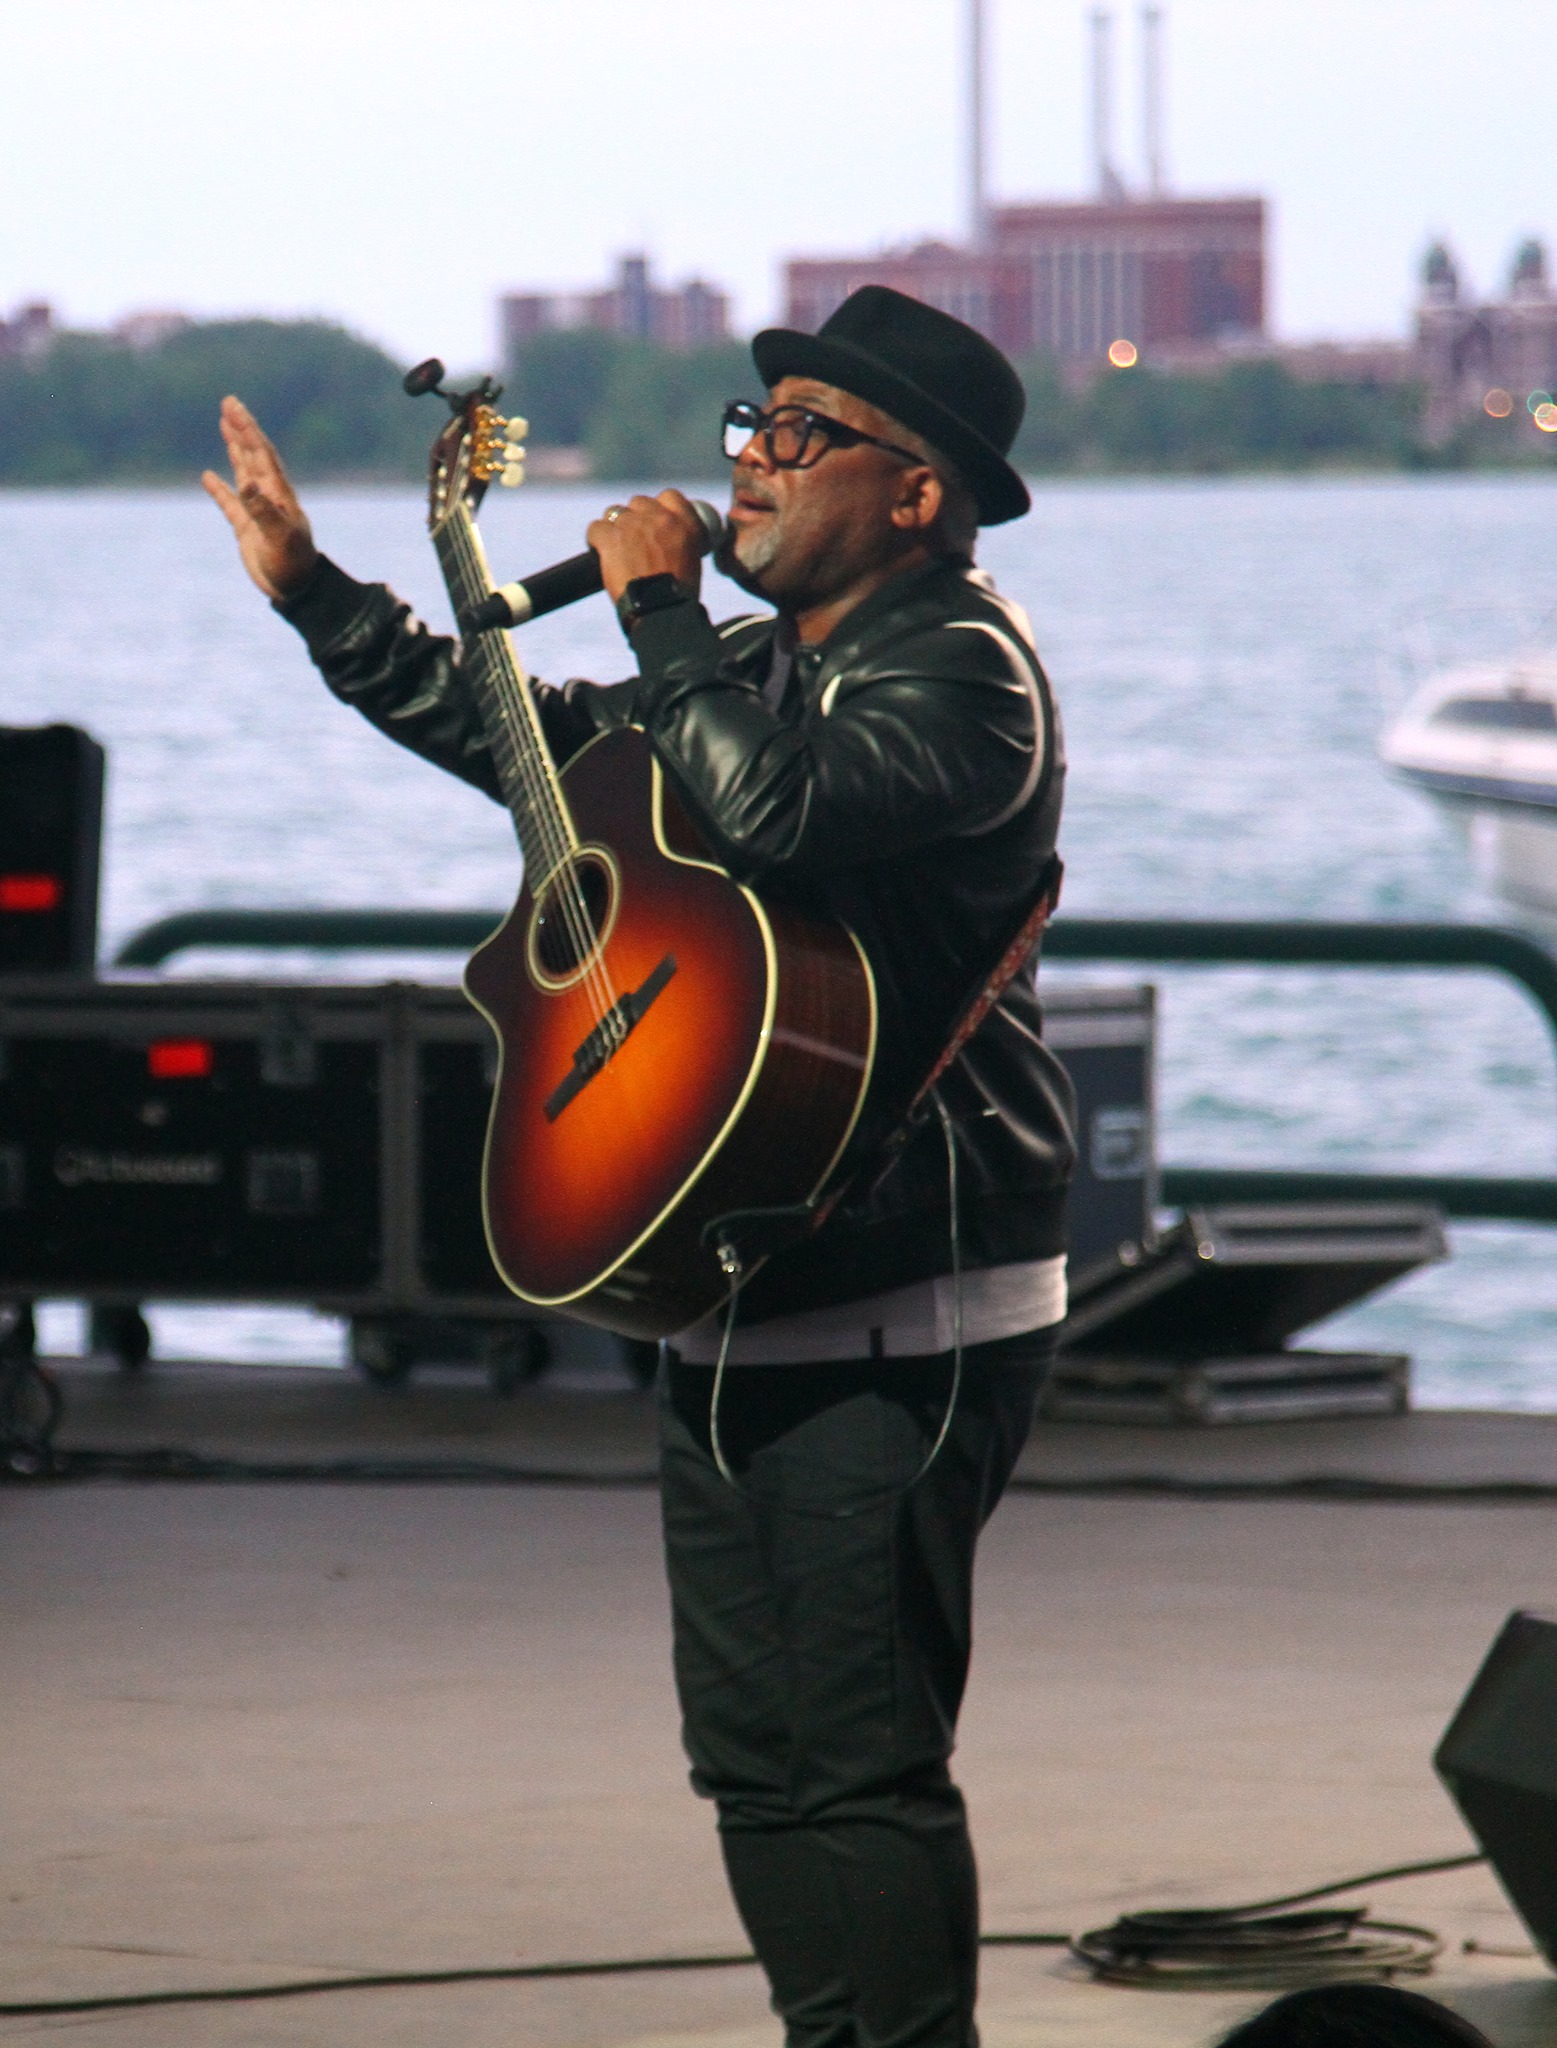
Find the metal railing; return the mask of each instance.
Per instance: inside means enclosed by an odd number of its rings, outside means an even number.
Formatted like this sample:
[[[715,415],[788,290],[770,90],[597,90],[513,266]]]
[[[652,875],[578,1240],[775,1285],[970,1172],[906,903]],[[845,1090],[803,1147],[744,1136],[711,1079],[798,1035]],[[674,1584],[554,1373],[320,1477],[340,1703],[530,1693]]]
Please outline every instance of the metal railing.
[[[1062,917],[1050,927],[1044,942],[1047,958],[1141,964],[1307,966],[1336,968],[1481,969],[1498,973],[1522,986],[1542,1010],[1557,1051],[1557,958],[1526,935],[1499,927],[1458,923],[1160,919]],[[502,918],[500,911],[217,909],[171,915],[139,930],[118,950],[115,965],[157,967],[180,951],[202,946],[244,949],[469,950],[488,936]],[[1162,1170],[1162,1194],[1169,1203],[1377,1200],[1417,1200],[1437,1203],[1449,1216],[1557,1223],[1557,1178],[1227,1169],[1169,1165]]]
[[[1149,964],[1321,966],[1338,968],[1479,969],[1494,971],[1524,987],[1541,1009],[1557,1052],[1557,959],[1530,937],[1499,927],[1457,923],[1154,919],[1150,918],[1061,918],[1050,927],[1044,940],[1046,957]],[[1170,1204],[1372,1200],[1433,1202],[1452,1217],[1557,1223],[1557,1178],[1230,1169],[1167,1165],[1161,1173],[1162,1198]]]
[[[142,968],[160,966],[180,952],[194,949],[419,951],[470,950],[491,934],[504,915],[502,911],[341,909],[212,909],[182,912],[158,920],[134,932],[114,956],[114,966]]]

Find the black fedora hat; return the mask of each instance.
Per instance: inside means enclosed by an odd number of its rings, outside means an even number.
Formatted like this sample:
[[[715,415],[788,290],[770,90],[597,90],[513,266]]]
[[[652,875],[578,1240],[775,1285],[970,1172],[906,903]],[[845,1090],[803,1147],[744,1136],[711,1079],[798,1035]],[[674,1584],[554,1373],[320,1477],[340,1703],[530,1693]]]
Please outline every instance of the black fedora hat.
[[[1026,396],[1019,378],[1005,356],[973,328],[934,307],[884,286],[868,284],[852,293],[814,335],[786,328],[758,332],[751,346],[757,370],[770,390],[784,376],[810,377],[832,385],[882,409],[943,453],[965,478],[976,498],[981,525],[993,525],[1019,517],[1030,509],[1029,492],[1007,458],[1024,413]]]

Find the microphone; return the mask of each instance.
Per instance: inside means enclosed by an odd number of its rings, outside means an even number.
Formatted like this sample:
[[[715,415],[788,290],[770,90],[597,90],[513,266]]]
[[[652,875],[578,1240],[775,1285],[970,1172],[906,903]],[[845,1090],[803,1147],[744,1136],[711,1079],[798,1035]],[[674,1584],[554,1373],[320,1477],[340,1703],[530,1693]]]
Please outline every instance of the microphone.
[[[524,579],[502,585],[469,613],[463,622],[464,630],[472,635],[497,628],[514,627],[599,592],[604,586],[598,553],[592,549],[533,573]],[[707,501],[692,500],[691,505],[702,530],[699,552],[709,553],[725,534],[726,518]]]

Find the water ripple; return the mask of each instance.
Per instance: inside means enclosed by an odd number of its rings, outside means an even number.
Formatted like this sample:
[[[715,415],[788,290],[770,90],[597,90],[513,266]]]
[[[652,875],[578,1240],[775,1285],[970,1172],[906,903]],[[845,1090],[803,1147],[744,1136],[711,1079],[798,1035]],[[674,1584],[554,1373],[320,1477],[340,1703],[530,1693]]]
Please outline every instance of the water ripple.
[[[1064,846],[1071,913],[1267,917],[1508,917],[1474,888],[1459,850],[1422,803],[1384,778],[1372,756],[1392,662],[1405,638],[1468,655],[1501,653],[1557,600],[1550,563],[1554,485],[1541,479],[1043,484],[1028,521],[987,535],[982,559],[1029,611],[1064,707],[1072,767]],[[502,905],[518,879],[512,832],[495,806],[386,744],[322,691],[296,639],[241,579],[224,525],[193,492],[0,495],[0,567],[7,631],[5,721],[78,720],[111,748],[104,919],[110,947],[147,919],[202,904]],[[1163,972],[1162,1154],[1184,1163],[1528,1173],[1557,1171],[1557,1084],[1544,1023],[1517,992],[1481,975],[1240,970]],[[1413,1350],[1431,1401],[1557,1407],[1550,1234],[1493,1226],[1456,1232],[1457,1260],[1338,1322],[1328,1336]],[[433,620],[447,619],[414,492],[334,492],[313,498],[320,541],[353,572],[386,577]],[[492,505],[486,531],[500,577],[575,552],[598,492],[541,489]],[[630,666],[609,609],[598,601],[536,624],[524,643],[540,673],[616,677]],[[245,1310],[223,1340],[270,1355],[319,1355],[318,1330]],[[211,1342],[211,1323],[185,1314],[158,1331],[172,1347]],[[210,955],[182,960],[181,971],[258,971],[262,962]],[[263,967],[318,972],[323,964],[298,955]],[[747,608],[726,585],[714,609]]]

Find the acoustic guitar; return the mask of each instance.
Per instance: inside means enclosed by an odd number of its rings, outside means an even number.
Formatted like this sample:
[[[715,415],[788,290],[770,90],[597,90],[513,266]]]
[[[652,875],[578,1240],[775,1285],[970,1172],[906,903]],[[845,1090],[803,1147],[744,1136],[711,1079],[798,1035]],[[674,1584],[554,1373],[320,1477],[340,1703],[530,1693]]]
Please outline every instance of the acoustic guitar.
[[[714,856],[640,728],[602,733],[558,769],[510,633],[490,630],[465,637],[461,664],[478,703],[523,857],[523,885],[513,911],[467,963],[465,990],[494,1030],[500,1055],[483,1164],[483,1208],[490,1253],[503,1280],[521,1300],[638,1338],[658,1338],[698,1320],[727,1298],[732,1278],[718,1256],[718,1220],[734,1211],[815,1211],[860,1115],[875,1056],[877,999],[860,943],[844,925],[806,916],[737,882]],[[493,588],[475,516],[489,482],[521,478],[523,422],[501,418],[490,379],[464,394],[440,390],[442,367],[431,361],[406,377],[407,390],[444,396],[452,416],[431,450],[428,525],[457,621],[468,621]]]

